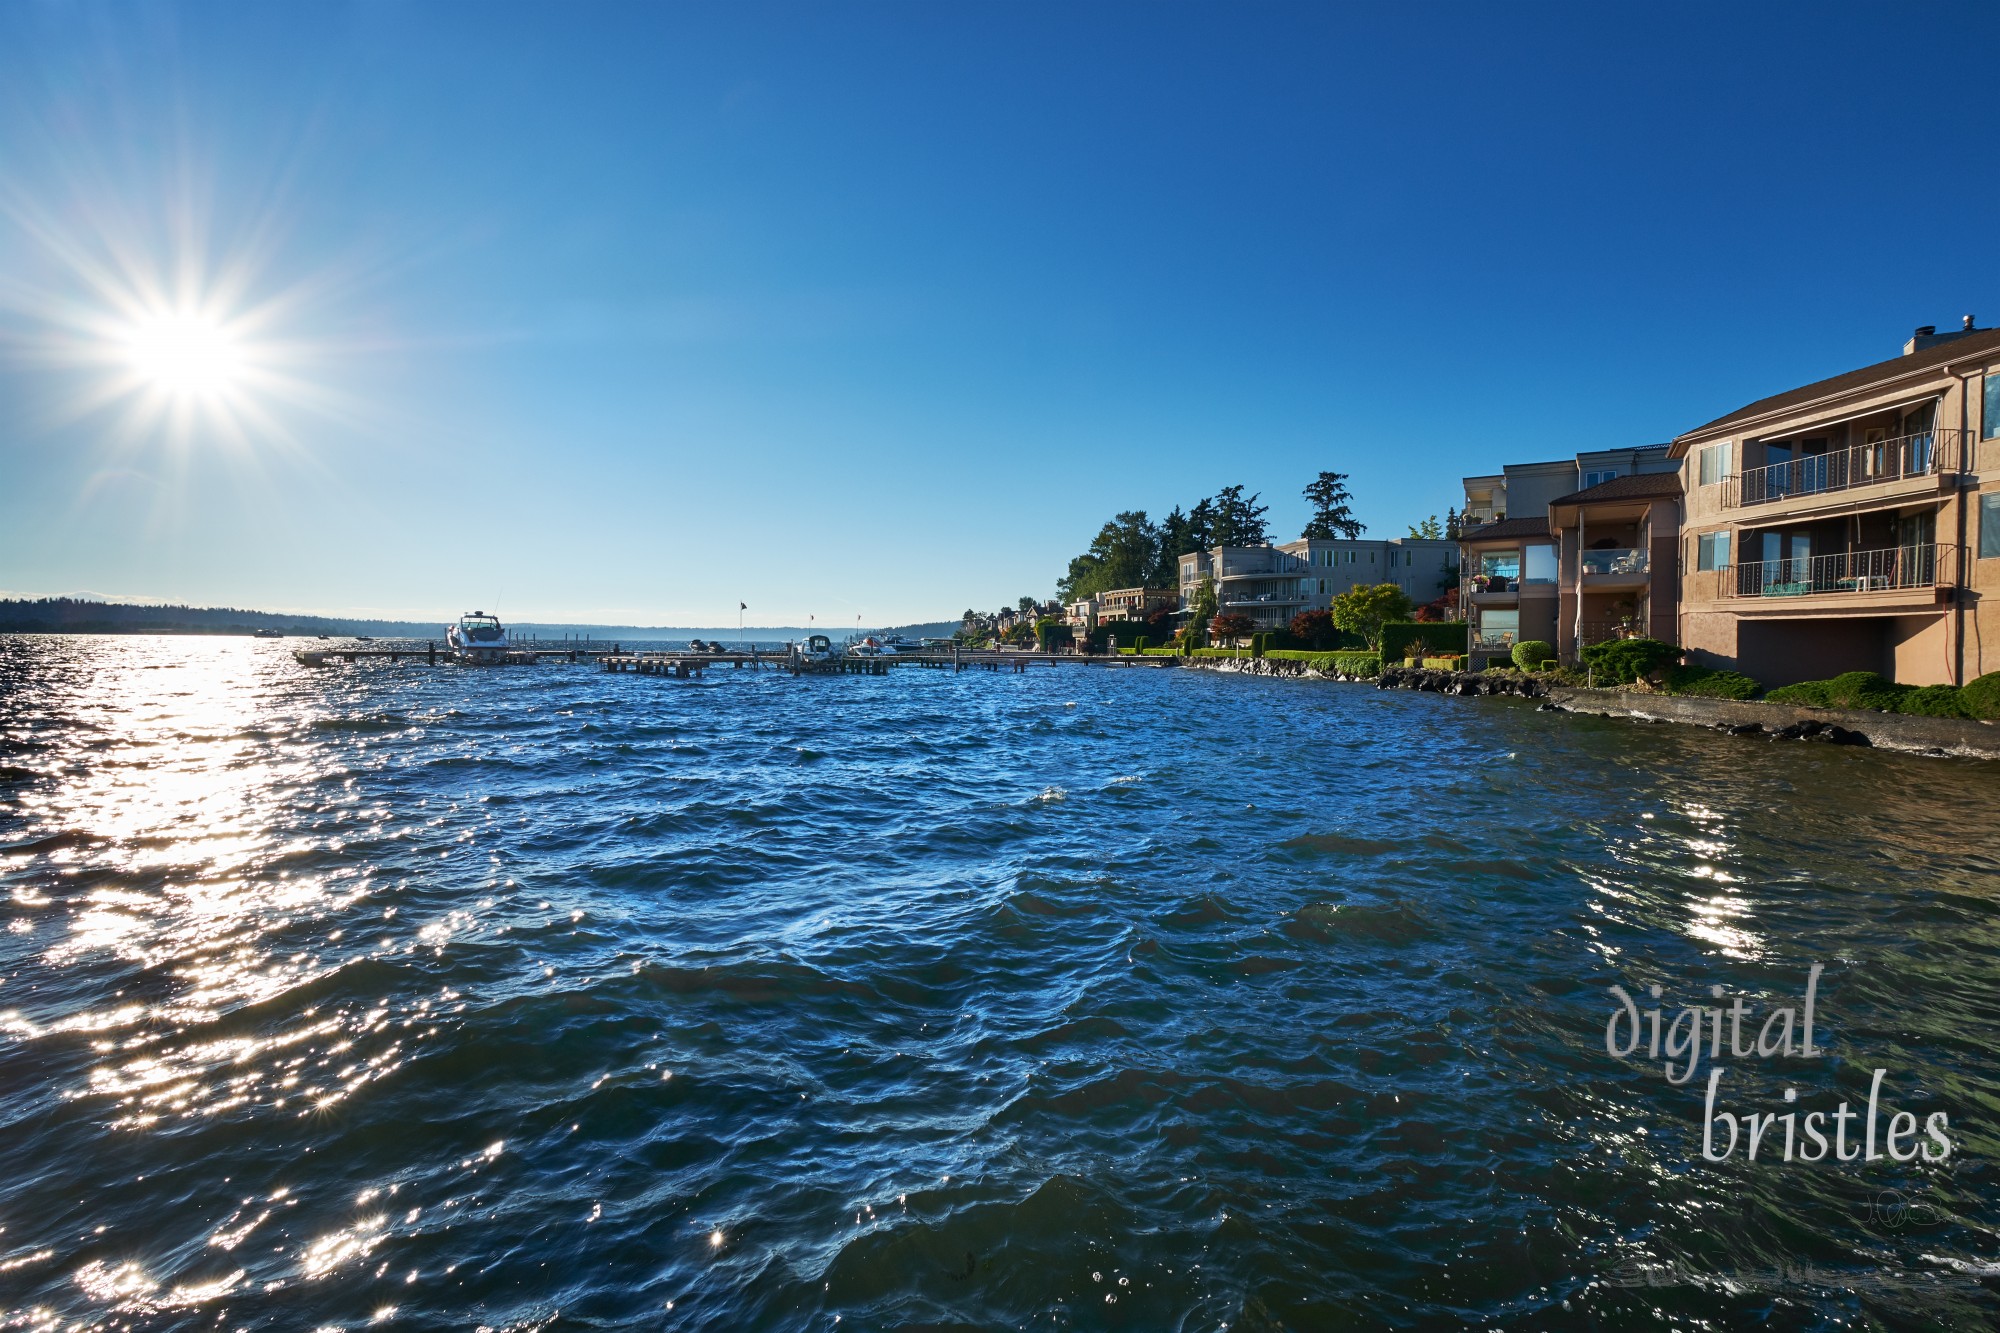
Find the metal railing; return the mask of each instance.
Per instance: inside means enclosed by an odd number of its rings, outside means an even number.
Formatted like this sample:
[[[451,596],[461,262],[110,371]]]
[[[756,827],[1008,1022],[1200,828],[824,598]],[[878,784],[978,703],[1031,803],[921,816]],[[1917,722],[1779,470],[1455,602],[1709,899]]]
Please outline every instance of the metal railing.
[[[1581,553],[1582,573],[1588,575],[1631,574],[1644,574],[1648,572],[1649,560],[1648,552],[1643,548],[1585,550]]]
[[[1954,429],[1940,429],[1866,443],[1746,470],[1732,479],[1725,500],[1730,507],[1755,505],[1958,470],[1962,449],[1961,432]]]
[[[1958,547],[1947,545],[1923,544],[1864,551],[1742,563],[1723,573],[1724,596],[1769,598],[1830,593],[1885,591],[1934,587],[1955,582]]]
[[[1474,650],[1485,651],[1500,649],[1511,649],[1516,641],[1516,634],[1512,631],[1489,632],[1485,631],[1474,631],[1472,635],[1472,646]]]

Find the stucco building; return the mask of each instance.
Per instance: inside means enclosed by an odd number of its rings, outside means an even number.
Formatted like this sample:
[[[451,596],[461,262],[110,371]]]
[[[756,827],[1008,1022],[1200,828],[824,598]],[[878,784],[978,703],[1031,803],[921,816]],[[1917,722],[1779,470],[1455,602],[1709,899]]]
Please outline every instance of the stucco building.
[[[1683,572],[1677,638],[1694,662],[1737,669],[1769,685],[1869,669],[1909,684],[1960,683],[2000,667],[2000,330],[1977,330],[1968,316],[1963,329],[1944,334],[1921,327],[1900,356],[1759,400],[1678,437],[1671,445],[1686,495],[1679,555]]]

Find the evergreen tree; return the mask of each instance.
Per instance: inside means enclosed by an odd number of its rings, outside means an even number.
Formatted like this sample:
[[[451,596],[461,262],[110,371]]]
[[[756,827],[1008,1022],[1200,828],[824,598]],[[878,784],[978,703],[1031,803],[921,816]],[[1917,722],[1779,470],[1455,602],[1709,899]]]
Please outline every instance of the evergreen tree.
[[[1352,498],[1345,485],[1347,474],[1321,470],[1317,479],[1304,488],[1303,495],[1313,509],[1313,516],[1305,528],[1303,536],[1310,539],[1357,539],[1365,530],[1365,525],[1354,518],[1350,507]]]
[[[1244,486],[1238,485],[1222,488],[1212,502],[1213,511],[1211,540],[1208,544],[1214,546],[1246,547],[1268,544],[1268,531],[1265,519],[1268,507],[1257,504],[1260,494],[1255,492],[1246,500],[1243,495]]]
[[[1464,525],[1463,517],[1455,508],[1449,508],[1445,521],[1444,535],[1447,539],[1458,540],[1462,538]]]

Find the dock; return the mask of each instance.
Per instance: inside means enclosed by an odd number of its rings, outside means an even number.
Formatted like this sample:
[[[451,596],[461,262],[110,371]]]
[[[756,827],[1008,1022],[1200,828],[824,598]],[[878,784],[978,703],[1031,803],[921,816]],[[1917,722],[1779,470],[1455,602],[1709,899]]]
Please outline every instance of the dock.
[[[712,668],[776,670],[792,675],[886,675],[897,668],[1025,673],[1031,666],[1081,665],[1123,669],[1172,669],[1180,664],[1179,658],[953,649],[934,649],[914,653],[816,656],[771,652],[699,652],[668,650],[628,651],[616,645],[607,646],[510,649],[503,665],[538,665],[544,662],[586,664],[595,661],[602,671],[684,679],[701,678]],[[431,642],[421,647],[371,647],[339,646],[294,650],[294,655],[304,665],[323,666],[338,662],[351,665],[363,660],[410,661],[427,665],[451,664],[451,653]]]

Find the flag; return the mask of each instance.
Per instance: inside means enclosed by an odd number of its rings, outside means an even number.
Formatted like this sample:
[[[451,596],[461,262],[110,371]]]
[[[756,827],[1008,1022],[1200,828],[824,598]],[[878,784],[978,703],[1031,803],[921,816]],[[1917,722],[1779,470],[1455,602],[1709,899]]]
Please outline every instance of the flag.
[[[739,602],[739,610],[747,610],[747,604]]]

